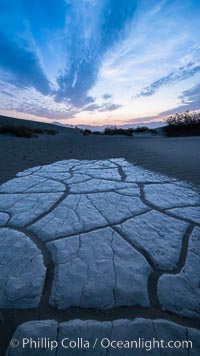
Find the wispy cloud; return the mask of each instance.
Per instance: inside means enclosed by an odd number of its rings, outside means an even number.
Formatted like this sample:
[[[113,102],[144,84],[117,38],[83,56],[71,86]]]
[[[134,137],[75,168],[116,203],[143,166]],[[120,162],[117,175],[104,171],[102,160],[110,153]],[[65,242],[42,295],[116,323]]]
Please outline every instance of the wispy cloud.
[[[100,105],[100,104],[93,103],[93,104],[88,105],[83,108],[82,107],[82,111],[87,111],[91,112],[93,111],[104,112],[117,110],[118,108],[122,107],[122,105],[113,103],[105,103]]]
[[[1,9],[0,16],[0,69],[7,83],[11,83],[20,88],[34,88],[39,92],[45,95],[51,94],[51,88],[50,83],[42,67],[36,46],[34,45],[34,41],[29,31],[27,23],[23,18],[23,9],[21,1],[17,0],[13,0],[12,4],[9,2],[4,3],[0,0]],[[12,12],[14,8],[16,12]]]
[[[181,104],[171,109],[161,113],[161,115],[167,116],[172,115],[178,112],[182,112],[188,110],[199,110],[200,108],[200,84],[197,84],[191,88],[184,91],[182,93],[179,97],[180,101],[181,99]]]
[[[148,97],[152,95],[157,92],[160,88],[169,84],[177,83],[178,82],[189,78],[193,76],[197,73],[200,72],[200,65],[196,65],[193,63],[189,63],[185,66],[180,67],[175,71],[170,73],[166,76],[162,77],[143,89],[142,90],[136,97]]]
[[[105,100],[113,98],[112,97],[112,95],[107,93],[103,94],[102,98]]]
[[[0,33],[0,66],[5,72],[9,74],[7,77],[7,81],[11,83],[15,83],[16,86],[25,88],[29,87],[33,87],[40,92],[45,95],[50,94],[51,90],[50,84],[42,69],[42,68],[36,55],[26,42],[20,45],[16,42],[7,37],[5,34]]]
[[[187,90],[183,91],[182,95],[180,97],[182,101],[183,104],[190,105],[190,104],[197,105],[199,106],[200,102],[200,84],[198,84]]]
[[[12,97],[14,97],[14,95],[10,93],[5,91],[6,90],[0,90],[0,93],[7,96]]]
[[[102,61],[105,54],[112,45],[123,35],[123,31],[128,23],[132,18],[136,8],[137,2],[136,0],[129,1],[113,0],[92,1],[84,0],[80,2],[67,2],[68,5],[66,23],[67,49],[66,53],[67,57],[65,71],[61,74],[57,80],[59,87],[56,93],[56,101],[70,100],[75,106],[80,107],[85,104],[85,99],[89,90],[95,84]]]

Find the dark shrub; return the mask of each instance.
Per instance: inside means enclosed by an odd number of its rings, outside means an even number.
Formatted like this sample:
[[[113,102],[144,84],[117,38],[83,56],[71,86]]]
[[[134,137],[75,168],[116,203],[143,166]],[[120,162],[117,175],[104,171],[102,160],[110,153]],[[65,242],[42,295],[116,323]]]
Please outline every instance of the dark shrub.
[[[149,129],[149,131],[150,133],[156,135],[154,134],[158,134],[158,131],[155,129]]]
[[[141,133],[149,131],[149,128],[145,126],[140,126],[134,129],[135,134],[136,133]]]
[[[18,137],[24,137],[28,138],[37,137],[37,133],[36,133],[31,129],[27,127],[21,126],[4,125],[0,127],[0,133],[3,134],[12,134]]]
[[[121,135],[132,136],[133,133],[143,133],[148,132],[152,134],[156,134],[158,133],[157,130],[153,129],[149,129],[148,127],[144,126],[140,126],[134,129],[135,128],[122,129],[124,128],[118,128],[114,126],[113,127],[109,127],[105,128],[104,133],[106,135]]]
[[[45,133],[50,135],[54,135],[59,132],[58,131],[51,129],[44,129],[46,130],[40,129],[33,129],[29,127],[21,126],[4,125],[0,127],[0,134],[11,134],[16,136],[19,137],[31,138],[38,137],[38,134],[42,134]]]
[[[105,128],[104,133],[106,135],[121,135],[132,136],[133,131],[132,129],[128,129],[118,128],[114,126],[113,127],[109,127]]]
[[[87,136],[91,134],[92,132],[92,131],[88,129],[85,129],[81,131],[83,135]]]
[[[43,134],[44,132],[44,130],[37,128],[39,129],[34,129],[34,132],[38,134]]]
[[[51,129],[46,129],[44,130],[46,134],[51,135],[55,135],[59,132],[57,130]]]
[[[166,135],[170,137],[181,136],[199,136],[200,134],[200,113],[198,113],[186,111],[185,113],[178,114],[178,113],[174,115],[167,118],[167,125],[163,129]]]

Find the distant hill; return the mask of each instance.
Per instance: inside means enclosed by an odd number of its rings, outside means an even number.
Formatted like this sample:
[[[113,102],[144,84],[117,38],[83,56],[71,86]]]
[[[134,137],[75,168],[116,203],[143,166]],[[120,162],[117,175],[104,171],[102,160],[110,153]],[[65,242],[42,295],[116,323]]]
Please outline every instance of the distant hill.
[[[74,128],[74,125],[63,124],[57,121],[53,121],[51,124],[51,125],[55,125],[68,128]]]
[[[37,121],[34,121],[21,119],[10,117],[0,115],[0,126],[4,125],[23,126],[33,128],[38,129],[36,128],[43,129],[54,129],[58,131],[59,131],[59,127],[66,131],[74,132],[76,131],[73,127],[64,125],[60,125],[56,124]]]

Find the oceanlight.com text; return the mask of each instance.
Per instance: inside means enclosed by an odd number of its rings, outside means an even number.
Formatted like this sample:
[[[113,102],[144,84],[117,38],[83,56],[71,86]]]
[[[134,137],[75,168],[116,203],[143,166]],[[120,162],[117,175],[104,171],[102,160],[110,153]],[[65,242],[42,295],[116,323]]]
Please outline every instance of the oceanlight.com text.
[[[108,338],[104,338],[86,339],[79,337],[75,339],[71,339],[67,337],[65,337],[60,340],[52,340],[49,338],[44,337],[42,338],[31,338],[13,339],[10,341],[10,345],[12,348],[16,348],[20,347],[27,350],[34,349],[38,350],[42,349],[42,350],[46,349],[52,351],[58,348],[79,350],[82,349],[93,349],[97,348],[102,349],[120,349],[124,350],[128,349],[149,351],[159,349],[185,349],[189,350],[192,349],[192,341],[188,340],[167,340],[162,339],[158,340],[154,338],[150,339],[140,338],[133,340],[112,340]]]

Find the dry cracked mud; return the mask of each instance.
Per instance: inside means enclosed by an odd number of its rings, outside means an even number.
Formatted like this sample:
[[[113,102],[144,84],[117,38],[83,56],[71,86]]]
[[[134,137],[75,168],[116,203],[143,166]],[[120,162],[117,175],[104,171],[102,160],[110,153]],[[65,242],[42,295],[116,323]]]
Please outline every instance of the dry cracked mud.
[[[24,337],[51,337],[59,341],[65,333],[75,338],[79,334],[94,340],[98,334],[104,337],[128,339],[141,336],[148,339],[153,337],[180,340],[184,339],[193,340],[193,348],[176,354],[196,355],[200,353],[200,217],[200,193],[195,186],[158,174],[150,172],[119,158],[99,161],[66,160],[45,166],[35,167],[19,173],[16,178],[0,186],[0,301],[3,342],[3,349],[8,344],[15,326],[14,337],[20,340]],[[29,354],[38,355],[64,355],[64,349],[60,346],[55,350],[28,350]],[[7,355],[27,355],[21,344],[17,348],[7,347]],[[111,355],[115,352],[110,349],[96,348],[91,353],[98,355]],[[167,350],[155,350],[154,355],[169,355]],[[87,350],[79,350],[79,354],[86,354]],[[11,314],[15,319],[14,323]]]

